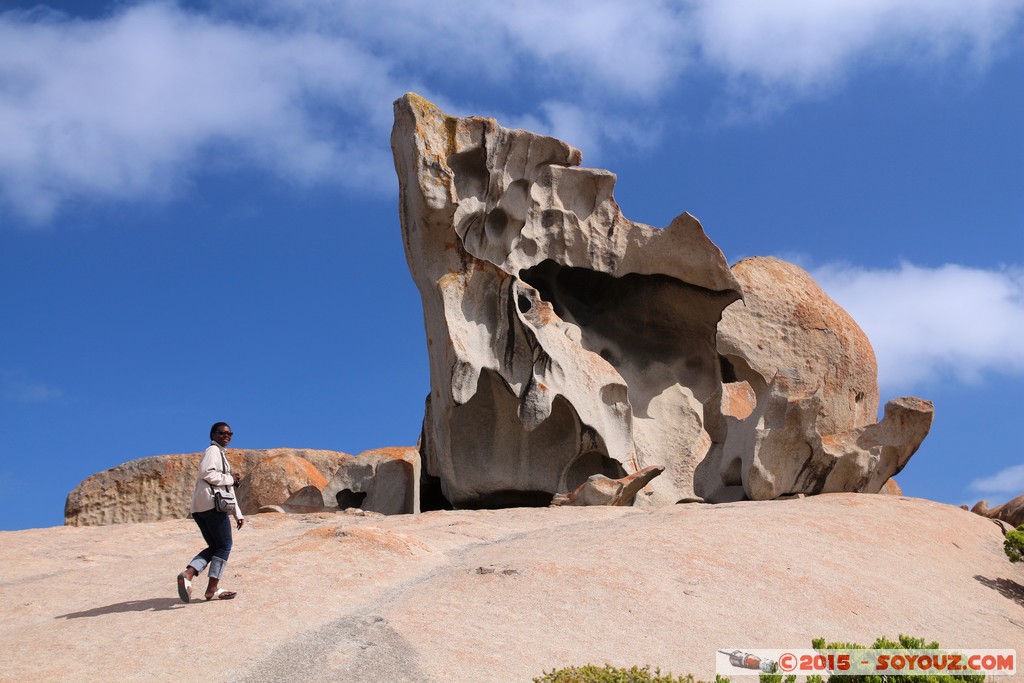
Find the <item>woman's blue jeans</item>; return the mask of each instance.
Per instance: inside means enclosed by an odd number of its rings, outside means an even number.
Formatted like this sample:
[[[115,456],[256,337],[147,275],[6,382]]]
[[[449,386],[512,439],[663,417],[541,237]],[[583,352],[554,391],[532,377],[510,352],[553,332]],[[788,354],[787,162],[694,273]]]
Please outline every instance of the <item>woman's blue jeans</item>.
[[[214,579],[220,579],[232,547],[232,540],[231,521],[227,513],[211,510],[192,513],[193,518],[200,530],[207,545],[189,564],[198,574],[209,564],[209,578]]]

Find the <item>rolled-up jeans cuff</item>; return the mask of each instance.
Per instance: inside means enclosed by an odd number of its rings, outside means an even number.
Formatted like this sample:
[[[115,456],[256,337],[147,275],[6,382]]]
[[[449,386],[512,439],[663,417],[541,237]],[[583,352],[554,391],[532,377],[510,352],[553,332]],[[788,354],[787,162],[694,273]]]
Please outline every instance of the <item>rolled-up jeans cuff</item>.
[[[200,555],[198,555],[187,565],[191,567],[195,570],[196,574],[200,574],[207,565],[207,561]]]
[[[209,571],[208,576],[212,579],[220,579],[224,569],[227,560],[216,556],[213,557],[209,564]]]

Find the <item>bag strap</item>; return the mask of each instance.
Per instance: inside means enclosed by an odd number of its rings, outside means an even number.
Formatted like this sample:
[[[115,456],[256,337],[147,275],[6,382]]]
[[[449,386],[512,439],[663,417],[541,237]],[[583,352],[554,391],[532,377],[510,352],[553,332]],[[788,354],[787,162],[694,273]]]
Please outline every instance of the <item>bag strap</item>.
[[[222,472],[228,475],[228,470],[224,452],[218,445],[218,450],[221,456],[222,460]],[[209,484],[211,491],[211,495],[215,495],[217,492],[212,484]],[[225,485],[224,484],[225,488],[230,488],[230,485]]]

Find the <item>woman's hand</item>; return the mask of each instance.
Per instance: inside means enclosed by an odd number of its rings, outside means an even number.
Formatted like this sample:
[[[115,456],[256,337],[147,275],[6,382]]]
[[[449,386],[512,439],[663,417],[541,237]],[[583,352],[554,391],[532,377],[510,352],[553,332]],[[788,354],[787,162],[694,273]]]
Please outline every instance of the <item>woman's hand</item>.
[[[237,519],[236,522],[236,529],[239,530],[243,527],[244,523],[244,518],[242,519]]]

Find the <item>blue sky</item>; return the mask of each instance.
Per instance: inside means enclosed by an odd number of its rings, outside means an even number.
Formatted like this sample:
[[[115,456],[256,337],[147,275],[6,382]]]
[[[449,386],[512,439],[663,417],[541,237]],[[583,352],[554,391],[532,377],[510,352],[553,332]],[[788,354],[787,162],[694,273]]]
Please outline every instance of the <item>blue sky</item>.
[[[304,447],[349,451],[416,443],[428,381],[421,306],[402,252],[389,141],[392,101],[408,90],[419,92],[452,114],[496,116],[502,124],[553,134],[584,150],[584,163],[618,173],[616,196],[628,218],[662,227],[683,210],[695,214],[731,262],[751,255],[775,255],[802,264],[861,323],[877,350],[883,401],[910,393],[936,402],[933,431],[898,479],[907,494],[957,504],[985,498],[996,504],[1024,492],[1024,453],[1018,428],[1024,365],[1024,0],[703,0],[624,3],[607,0],[473,2],[230,0],[215,3],[0,3],[0,529],[61,525],[65,495],[86,476],[136,457],[202,450],[212,421],[230,421],[238,448]]]

